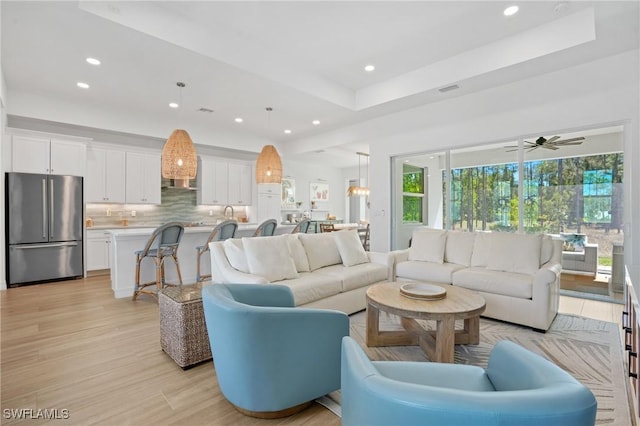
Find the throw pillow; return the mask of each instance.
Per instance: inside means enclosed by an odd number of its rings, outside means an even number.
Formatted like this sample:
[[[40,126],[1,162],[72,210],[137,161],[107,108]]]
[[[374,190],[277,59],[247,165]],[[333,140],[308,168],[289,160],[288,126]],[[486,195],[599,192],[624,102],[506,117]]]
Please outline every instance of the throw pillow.
[[[299,239],[298,240],[297,234],[284,234],[287,240],[289,251],[298,272],[310,272],[309,264],[307,256],[304,247]]]
[[[578,252],[584,252],[584,247],[586,240],[586,234],[573,234],[569,233],[569,234],[562,233],[561,236],[563,240],[563,251]]]
[[[539,270],[542,238],[542,235],[505,233],[493,233],[491,240],[490,249],[487,264],[487,269],[503,271],[526,274],[533,274]]]
[[[442,264],[444,261],[444,256],[447,233],[445,230],[427,229],[421,229],[412,233],[412,244],[409,250],[409,260],[420,261],[427,261]]]
[[[369,259],[364,249],[357,230],[343,230],[345,231],[333,232],[332,235],[334,236],[339,253],[343,264],[347,267],[369,262]]]
[[[470,266],[471,262],[471,258],[474,246],[475,237],[475,233],[470,232],[448,231],[446,240],[445,251],[445,261],[451,263],[467,266]]]
[[[241,239],[231,238],[224,241],[223,246],[226,256],[229,262],[233,268],[239,271],[246,273],[250,273],[242,241]]]
[[[287,241],[285,235],[279,236],[257,237],[242,238],[242,242],[245,250],[248,266],[251,274],[263,277],[270,282],[281,281],[279,280],[299,278],[294,261],[290,255]]]
[[[298,237],[304,246],[307,256],[310,270],[313,271],[322,267],[338,264],[342,262],[335,240],[331,233],[320,233],[316,234],[299,234]]]
[[[476,234],[474,243],[473,247],[473,251],[471,259],[471,267],[486,267],[489,255],[490,246],[491,238],[494,234],[490,232],[482,231],[476,231],[475,234]]]

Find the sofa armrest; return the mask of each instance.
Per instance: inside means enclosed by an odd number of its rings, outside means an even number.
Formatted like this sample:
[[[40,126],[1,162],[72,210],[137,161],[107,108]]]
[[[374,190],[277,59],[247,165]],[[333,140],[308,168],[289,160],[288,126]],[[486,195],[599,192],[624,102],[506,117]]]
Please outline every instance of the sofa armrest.
[[[395,258],[390,253],[374,252],[367,252],[368,257],[371,263],[379,264],[387,267],[388,273],[387,279],[390,281],[393,281],[395,274]]]
[[[409,250],[411,249],[406,249],[391,251],[390,253],[394,258],[395,262],[394,263],[396,264],[400,262],[408,261],[409,255]]]
[[[549,298],[551,294],[559,292],[559,284],[562,268],[561,264],[553,260],[551,260],[541,266],[539,270],[535,273],[533,281],[533,299],[536,300],[542,298]]]
[[[227,258],[221,241],[209,243],[211,261],[212,277],[212,281],[215,283],[220,283],[224,284],[229,283],[254,284],[265,284],[270,282],[263,277],[242,272],[237,270],[232,267]]]

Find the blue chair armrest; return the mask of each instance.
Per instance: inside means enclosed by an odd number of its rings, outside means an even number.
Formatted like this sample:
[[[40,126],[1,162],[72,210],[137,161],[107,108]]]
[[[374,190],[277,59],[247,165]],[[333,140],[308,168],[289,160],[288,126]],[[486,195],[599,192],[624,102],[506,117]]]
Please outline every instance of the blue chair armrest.
[[[274,284],[222,284],[228,289],[232,296],[237,302],[254,306],[277,307],[295,307],[295,302],[294,297],[290,289],[286,286]]]

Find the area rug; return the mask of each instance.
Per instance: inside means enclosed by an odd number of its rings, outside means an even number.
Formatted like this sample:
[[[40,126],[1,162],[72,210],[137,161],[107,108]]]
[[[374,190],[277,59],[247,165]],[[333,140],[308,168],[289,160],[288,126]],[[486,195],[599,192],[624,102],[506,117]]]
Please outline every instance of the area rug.
[[[624,426],[632,424],[627,394],[627,389],[620,335],[617,324],[582,317],[560,314],[555,319],[550,329],[545,333],[536,332],[528,328],[498,321],[481,318],[479,345],[455,345],[455,363],[475,365],[486,368],[491,349],[499,340],[510,340],[548,359],[570,373],[593,392],[598,402],[596,425],[617,425]],[[428,362],[429,360],[418,346],[403,346],[370,348],[365,345],[366,328],[366,315],[364,311],[350,316],[350,334],[363,348],[371,360],[403,360]],[[381,329],[402,329],[397,317],[380,312]],[[334,392],[318,402],[327,407],[339,416],[339,392]]]

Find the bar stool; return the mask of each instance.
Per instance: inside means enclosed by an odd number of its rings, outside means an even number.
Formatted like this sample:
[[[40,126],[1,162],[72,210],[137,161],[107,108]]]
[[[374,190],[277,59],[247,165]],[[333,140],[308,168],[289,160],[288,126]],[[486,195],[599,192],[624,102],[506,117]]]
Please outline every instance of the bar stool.
[[[213,241],[222,241],[234,237],[238,226],[237,220],[226,220],[215,226],[204,246],[196,246],[197,256],[197,264],[196,281],[197,283],[203,281],[208,278],[211,278],[212,274],[201,274],[201,256],[209,251],[209,243]]]
[[[278,222],[274,219],[268,219],[261,223],[258,227],[254,233],[253,237],[268,236],[273,236]]]
[[[170,222],[155,229],[148,241],[144,249],[135,252],[136,256],[135,288],[132,300],[135,301],[139,294],[150,294],[158,299],[158,292],[166,285],[177,285],[182,286],[182,279],[177,255],[178,249],[184,230],[182,223],[178,222]],[[156,276],[155,281],[140,283],[141,263],[145,258],[150,258],[155,262]],[[171,257],[175,263],[179,284],[170,284],[165,282],[165,271],[164,266],[166,257]],[[145,290],[147,286],[155,286],[155,291]]]
[[[294,228],[291,233],[293,234],[296,233],[307,233],[311,222],[310,219],[305,219],[301,221],[294,227]]]
[[[333,223],[321,223],[319,224],[320,228],[320,232],[323,233],[327,232],[331,232],[335,231],[335,227]]]

